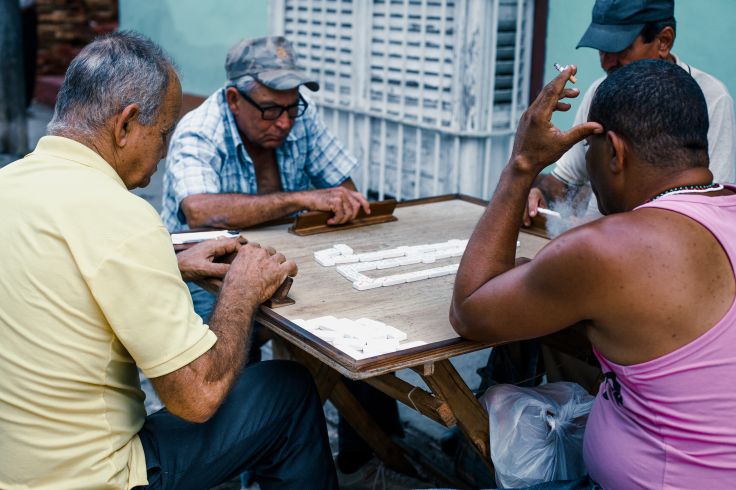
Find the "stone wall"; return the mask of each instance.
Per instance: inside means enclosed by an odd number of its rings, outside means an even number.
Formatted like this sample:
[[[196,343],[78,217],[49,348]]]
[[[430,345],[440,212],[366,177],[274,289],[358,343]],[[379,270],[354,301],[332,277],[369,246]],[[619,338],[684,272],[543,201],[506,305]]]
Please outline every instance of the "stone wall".
[[[118,21],[118,0],[36,0],[36,8],[38,16],[38,42],[37,71],[38,75],[63,75],[71,59],[88,43],[96,36],[116,29]]]

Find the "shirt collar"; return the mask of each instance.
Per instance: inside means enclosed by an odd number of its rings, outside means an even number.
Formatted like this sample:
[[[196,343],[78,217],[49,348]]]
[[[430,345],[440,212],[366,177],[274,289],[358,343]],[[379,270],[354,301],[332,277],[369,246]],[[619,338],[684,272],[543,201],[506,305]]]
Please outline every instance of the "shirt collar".
[[[685,63],[677,56],[673,53],[669,53],[673,58],[675,64],[679,66],[692,75],[691,69],[689,65]]]
[[[62,159],[95,169],[100,171],[122,186],[127,189],[126,185],[112,166],[96,152],[87,146],[79,142],[69,138],[58,136],[44,136],[39,141],[32,155],[48,155],[54,158]]]

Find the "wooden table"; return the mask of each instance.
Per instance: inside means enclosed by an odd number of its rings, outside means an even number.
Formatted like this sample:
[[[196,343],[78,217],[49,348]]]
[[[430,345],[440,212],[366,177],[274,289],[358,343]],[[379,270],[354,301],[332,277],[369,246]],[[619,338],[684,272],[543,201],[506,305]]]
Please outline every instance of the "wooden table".
[[[454,275],[359,292],[332,267],[322,267],[314,261],[313,252],[340,243],[348,244],[357,253],[402,246],[469,238],[484,209],[484,202],[463,196],[455,195],[400,203],[395,212],[399,221],[302,237],[287,232],[288,225],[278,225],[246,231],[242,234],[252,241],[272,246],[298,263],[299,271],[289,294],[297,304],[276,309],[262,307],[257,319],[271,331],[283,339],[292,356],[308,367],[314,376],[321,398],[331,400],[342,415],[386,463],[402,471],[413,473],[413,468],[405,459],[402,451],[377,425],[342,383],[338,373],[352,379],[361,379],[390,396],[447,427],[458,426],[490,468],[488,415],[449,361],[451,357],[485,348],[493,344],[468,341],[459,337],[450,326],[448,318]],[[291,321],[295,319],[309,319],[325,315],[355,319],[366,317],[378,320],[400,329],[408,334],[407,341],[422,340],[426,345],[357,361]],[[518,255],[532,257],[547,243],[546,239],[522,231]],[[410,384],[390,374],[408,367],[422,376],[431,392]],[[434,264],[401,267],[401,272],[459,262],[459,257]],[[377,275],[396,274],[397,268],[389,271],[371,271]]]

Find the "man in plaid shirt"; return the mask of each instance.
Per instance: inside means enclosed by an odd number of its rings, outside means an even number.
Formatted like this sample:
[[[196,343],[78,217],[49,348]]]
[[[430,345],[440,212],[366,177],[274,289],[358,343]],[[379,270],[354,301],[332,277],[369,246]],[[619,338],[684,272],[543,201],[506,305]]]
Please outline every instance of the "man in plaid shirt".
[[[358,163],[327,129],[314,108],[298,93],[301,84],[314,91],[319,89],[318,83],[296,68],[297,57],[290,42],[281,36],[242,40],[229,51],[226,60],[227,83],[198,107],[182,118],[173,134],[166,161],[164,184],[162,220],[170,231],[200,227],[245,228],[304,210],[328,211],[334,214],[327,224],[341,224],[354,219],[361,207],[369,213],[368,201],[357,191],[349,175]],[[207,321],[214,307],[214,296],[190,282],[196,312]]]
[[[180,121],[172,138],[166,163],[162,219],[170,230],[203,227],[244,228],[303,210],[319,210],[335,213],[328,224],[340,224],[354,219],[360,208],[369,211],[367,200],[357,192],[349,175],[358,163],[327,129],[315,110],[298,92],[301,84],[314,91],[319,89],[318,83],[296,69],[296,55],[290,43],[282,36],[241,41],[228,52],[226,63],[228,83]]]
[[[358,163],[327,129],[314,108],[298,93],[301,84],[313,91],[320,89],[318,83],[296,68],[297,57],[290,42],[280,36],[241,41],[230,50],[226,60],[227,84],[181,120],[173,134],[166,161],[162,218],[169,231],[199,227],[244,228],[304,210],[328,211],[334,214],[327,224],[341,224],[354,219],[361,208],[370,212],[368,202],[356,189],[349,175]],[[372,452],[365,442],[341,419],[339,429],[338,475],[360,479]],[[349,383],[349,387],[368,410],[376,415],[381,426],[391,435],[403,435],[395,401],[363,383]],[[207,322],[213,309],[216,297],[192,283],[188,283],[196,311]],[[260,360],[260,346],[252,345],[249,360]]]

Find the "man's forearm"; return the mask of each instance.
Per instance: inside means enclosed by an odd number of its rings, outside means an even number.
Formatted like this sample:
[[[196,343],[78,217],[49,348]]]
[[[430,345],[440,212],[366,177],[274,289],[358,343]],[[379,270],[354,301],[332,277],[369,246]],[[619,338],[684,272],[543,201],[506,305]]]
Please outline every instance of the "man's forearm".
[[[224,287],[222,293],[211,319],[210,328],[217,335],[217,340],[211,349],[187,365],[172,373],[152,380],[156,390],[170,412],[180,417],[193,422],[203,422],[209,419],[225,398],[246,361],[246,349],[252,326],[253,315],[258,305],[258,300],[238,290],[229,292]]]
[[[187,197],[182,203],[182,208],[190,228],[205,227],[228,228],[247,228],[274,219],[283,217],[306,208],[305,192],[280,192],[265,195],[231,194],[200,194]]]
[[[525,168],[527,166],[512,161],[506,166],[497,185],[497,189],[471,237],[461,262],[456,279],[453,304],[456,300],[461,302],[491,279],[513,268],[515,264],[516,244],[528,193],[534,181],[535,173]]]
[[[210,329],[217,335],[218,340],[210,351],[206,355],[209,359],[204,381],[208,383],[222,383],[227,391],[247,360],[247,349],[253,322],[253,317],[258,307],[256,298],[242,297],[242,291],[235,291],[224,289],[218,300],[209,323]]]

